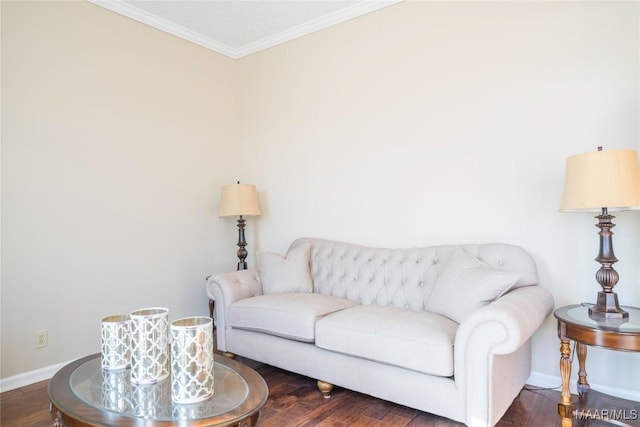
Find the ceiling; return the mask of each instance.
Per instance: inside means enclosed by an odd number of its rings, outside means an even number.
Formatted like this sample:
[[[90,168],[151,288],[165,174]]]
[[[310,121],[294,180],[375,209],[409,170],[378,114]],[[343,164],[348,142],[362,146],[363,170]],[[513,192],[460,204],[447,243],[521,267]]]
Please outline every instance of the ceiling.
[[[239,58],[277,45],[396,3],[402,0],[202,0],[88,0],[95,4],[233,58]]]

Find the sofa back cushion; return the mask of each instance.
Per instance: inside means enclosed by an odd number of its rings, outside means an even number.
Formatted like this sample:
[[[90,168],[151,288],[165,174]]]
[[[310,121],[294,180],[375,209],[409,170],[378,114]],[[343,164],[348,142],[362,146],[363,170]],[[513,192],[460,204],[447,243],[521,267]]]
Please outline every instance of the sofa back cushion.
[[[443,270],[436,280],[431,293],[425,296],[425,307],[428,311],[446,316],[456,322],[461,323],[475,311],[497,299],[512,288],[520,277],[519,273],[495,269],[482,262],[476,257],[465,252],[462,248],[457,248],[450,256]]]
[[[448,245],[406,249],[395,249],[373,248],[347,243],[311,238],[301,238],[292,243],[290,250],[300,245],[309,244],[311,248],[310,259],[310,270],[315,292],[349,299],[362,304],[374,304],[408,308],[415,310],[425,310],[425,301],[431,293],[435,282],[454,250],[459,247],[494,269],[518,273],[520,277],[512,288],[538,284],[536,267],[532,257],[524,250],[517,246],[504,244]]]
[[[263,293],[266,294],[290,292],[313,292],[313,287],[309,268],[310,244],[301,244],[293,248],[284,256],[278,254],[266,252],[257,252],[257,259],[258,268],[262,284]]]

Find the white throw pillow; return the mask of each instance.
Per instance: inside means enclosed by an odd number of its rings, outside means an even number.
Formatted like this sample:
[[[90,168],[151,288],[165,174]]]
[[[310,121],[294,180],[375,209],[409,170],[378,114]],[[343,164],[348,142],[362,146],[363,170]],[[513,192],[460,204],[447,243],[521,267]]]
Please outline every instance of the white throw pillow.
[[[426,310],[443,315],[457,322],[461,323],[477,309],[488,304],[501,296],[515,285],[521,274],[493,269],[475,257],[465,252],[461,248],[457,248],[453,253],[441,273],[436,280],[432,291],[425,303]]]
[[[265,294],[291,292],[312,292],[313,287],[310,273],[309,262],[311,246],[307,243],[299,246],[290,250],[284,257],[278,254],[265,252],[259,252],[257,258],[257,262],[264,295]]]

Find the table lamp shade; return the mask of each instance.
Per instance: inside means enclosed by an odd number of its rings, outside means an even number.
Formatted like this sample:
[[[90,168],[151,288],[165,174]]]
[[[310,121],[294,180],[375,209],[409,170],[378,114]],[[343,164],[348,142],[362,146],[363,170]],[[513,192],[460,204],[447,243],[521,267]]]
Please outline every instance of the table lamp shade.
[[[605,207],[611,210],[626,210],[640,207],[640,170],[636,150],[607,150],[589,152],[569,157],[566,162],[566,170],[564,192],[561,204],[560,210],[566,212],[577,211],[596,212]]]
[[[256,189],[255,185],[249,184],[233,184],[222,186],[222,199],[218,217],[239,216],[257,216],[261,215]]]

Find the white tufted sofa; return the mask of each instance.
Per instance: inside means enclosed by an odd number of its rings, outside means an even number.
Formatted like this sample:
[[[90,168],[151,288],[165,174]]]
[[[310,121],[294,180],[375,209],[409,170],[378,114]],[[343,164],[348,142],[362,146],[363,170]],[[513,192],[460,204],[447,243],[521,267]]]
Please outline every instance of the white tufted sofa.
[[[209,276],[206,293],[216,301],[217,342],[219,350],[259,361],[316,379],[322,392],[328,395],[333,384],[465,423],[470,426],[489,426],[498,422],[522,388],[530,374],[530,338],[554,307],[550,292],[539,286],[535,264],[530,255],[519,247],[505,244],[442,246],[413,249],[380,249],[318,239],[302,238],[292,243],[289,252],[303,245],[310,245],[309,269],[313,287],[312,292],[289,292],[264,295],[258,268]],[[455,250],[463,250],[497,271],[519,273],[514,287],[495,300],[465,316],[461,323],[429,311],[430,297],[440,274]],[[465,295],[460,295],[449,303],[454,305],[464,300]]]

